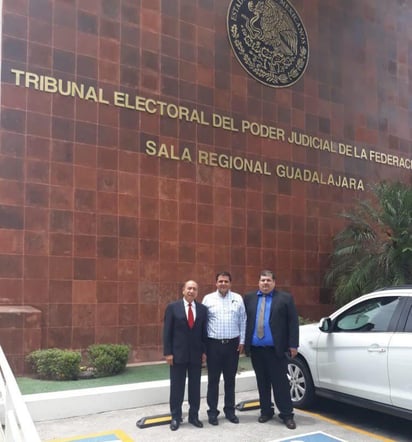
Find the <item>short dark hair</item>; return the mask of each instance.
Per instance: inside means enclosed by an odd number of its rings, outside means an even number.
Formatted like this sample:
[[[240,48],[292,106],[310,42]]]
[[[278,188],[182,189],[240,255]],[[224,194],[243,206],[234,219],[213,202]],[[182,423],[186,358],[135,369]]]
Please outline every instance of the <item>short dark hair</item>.
[[[218,280],[220,276],[224,276],[228,277],[230,282],[232,281],[232,278],[230,273],[226,271],[223,271],[216,274],[216,281]]]
[[[260,277],[263,276],[270,276],[274,281],[275,279],[275,275],[273,271],[265,269],[260,272]]]

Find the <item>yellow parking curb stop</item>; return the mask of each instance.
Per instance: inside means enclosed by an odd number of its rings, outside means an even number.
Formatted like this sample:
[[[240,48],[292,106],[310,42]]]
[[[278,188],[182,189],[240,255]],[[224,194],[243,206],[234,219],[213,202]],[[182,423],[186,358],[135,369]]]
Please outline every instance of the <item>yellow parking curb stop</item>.
[[[166,414],[162,415],[158,415],[146,417],[144,417],[140,419],[136,422],[136,426],[142,429],[144,428],[161,425],[168,424],[171,422],[171,415],[169,414]]]
[[[243,401],[237,404],[235,408],[239,411],[244,411],[255,410],[260,408],[260,401],[257,399],[253,400]]]

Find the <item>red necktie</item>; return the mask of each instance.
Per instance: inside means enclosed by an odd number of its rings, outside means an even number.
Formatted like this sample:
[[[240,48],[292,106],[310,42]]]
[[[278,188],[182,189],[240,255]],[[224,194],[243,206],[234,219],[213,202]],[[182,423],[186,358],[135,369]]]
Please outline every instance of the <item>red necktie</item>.
[[[194,324],[194,317],[191,305],[193,304],[189,303],[188,306],[188,324],[190,328],[193,328]]]

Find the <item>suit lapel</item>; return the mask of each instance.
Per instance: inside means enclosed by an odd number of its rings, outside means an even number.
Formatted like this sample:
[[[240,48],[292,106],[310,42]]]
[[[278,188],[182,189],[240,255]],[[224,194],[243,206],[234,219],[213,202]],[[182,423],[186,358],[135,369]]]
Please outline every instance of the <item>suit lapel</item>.
[[[270,316],[269,320],[271,320],[272,317],[275,313],[279,299],[276,295],[276,289],[275,289],[272,294],[271,308],[270,312]]]
[[[186,321],[187,322],[187,318],[185,309],[185,305],[183,299],[179,302],[178,307],[178,313],[177,311],[178,317],[183,317]]]
[[[259,298],[256,292],[253,299],[253,317],[256,317],[258,301]]]

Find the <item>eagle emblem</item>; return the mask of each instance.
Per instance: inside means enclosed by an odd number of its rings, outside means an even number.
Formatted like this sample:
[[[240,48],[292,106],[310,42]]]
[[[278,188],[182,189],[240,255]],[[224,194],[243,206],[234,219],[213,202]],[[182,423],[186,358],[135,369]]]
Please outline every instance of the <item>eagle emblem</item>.
[[[228,10],[227,22],[228,36],[233,50],[237,58],[243,67],[252,77],[265,84],[272,87],[285,87],[294,84],[303,74],[307,66],[309,55],[309,48],[307,35],[300,17],[287,0],[232,0]]]

